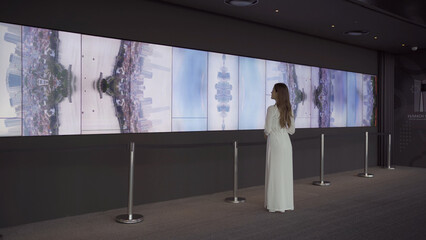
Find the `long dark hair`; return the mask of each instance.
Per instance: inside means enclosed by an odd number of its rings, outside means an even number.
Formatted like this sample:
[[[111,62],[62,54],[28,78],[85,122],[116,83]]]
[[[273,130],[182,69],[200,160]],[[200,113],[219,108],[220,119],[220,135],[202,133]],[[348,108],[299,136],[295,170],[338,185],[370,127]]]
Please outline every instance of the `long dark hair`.
[[[287,85],[283,83],[278,83],[274,85],[274,90],[277,94],[276,101],[276,105],[280,113],[280,118],[279,123],[282,128],[287,127],[291,127],[291,117],[294,117],[293,116],[289,95],[289,91]]]

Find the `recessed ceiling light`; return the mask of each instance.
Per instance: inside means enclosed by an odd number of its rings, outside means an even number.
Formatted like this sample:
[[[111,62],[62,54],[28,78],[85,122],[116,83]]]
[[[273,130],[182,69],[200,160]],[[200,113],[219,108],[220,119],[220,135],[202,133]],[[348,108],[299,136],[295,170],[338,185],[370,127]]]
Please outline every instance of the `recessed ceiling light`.
[[[405,47],[405,43],[402,43],[402,47]]]
[[[334,24],[330,26],[333,28],[336,26]]]
[[[258,3],[258,0],[224,0],[225,3],[231,5],[241,7],[250,6],[254,5]]]
[[[374,39],[377,40],[379,38],[376,36],[374,36]]]
[[[363,30],[351,30],[353,31],[348,31],[344,33],[345,35],[356,36],[360,36],[369,34],[369,31]]]
[[[274,11],[277,13],[280,11],[277,9]]]

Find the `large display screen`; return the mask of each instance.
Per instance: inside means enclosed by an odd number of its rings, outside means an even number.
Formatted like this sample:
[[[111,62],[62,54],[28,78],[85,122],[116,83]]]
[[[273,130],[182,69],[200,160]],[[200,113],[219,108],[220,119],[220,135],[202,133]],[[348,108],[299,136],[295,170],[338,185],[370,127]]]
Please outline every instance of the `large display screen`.
[[[225,54],[132,41],[100,37],[4,23],[0,23],[0,127],[0,136],[26,136],[158,132],[244,130],[263,129],[267,107],[274,104],[270,94],[274,84],[280,82],[285,83],[289,87],[296,128],[358,127],[376,125],[376,77],[371,75]]]

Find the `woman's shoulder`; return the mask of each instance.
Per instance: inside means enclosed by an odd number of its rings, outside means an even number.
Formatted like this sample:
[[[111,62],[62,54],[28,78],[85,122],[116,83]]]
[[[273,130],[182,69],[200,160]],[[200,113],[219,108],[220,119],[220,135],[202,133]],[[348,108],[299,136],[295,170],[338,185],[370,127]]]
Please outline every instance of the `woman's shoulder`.
[[[267,110],[273,110],[277,109],[277,107],[274,103],[274,105],[270,105]]]
[[[276,105],[270,105],[267,110],[267,112],[273,113],[278,112],[278,109]]]

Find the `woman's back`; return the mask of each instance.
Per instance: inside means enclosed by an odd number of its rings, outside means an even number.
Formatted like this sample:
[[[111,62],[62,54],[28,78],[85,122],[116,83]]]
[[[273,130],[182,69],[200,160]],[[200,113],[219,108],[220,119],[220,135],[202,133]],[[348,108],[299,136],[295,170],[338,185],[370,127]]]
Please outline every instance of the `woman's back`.
[[[267,135],[272,134],[283,133],[294,134],[295,130],[294,122],[294,118],[292,116],[291,119],[291,126],[289,127],[282,128],[280,124],[280,113],[277,106],[276,105],[272,105],[268,107],[267,111],[267,115],[265,125],[265,134]]]

